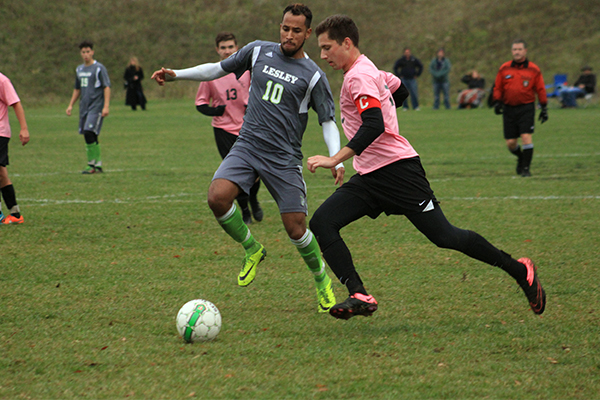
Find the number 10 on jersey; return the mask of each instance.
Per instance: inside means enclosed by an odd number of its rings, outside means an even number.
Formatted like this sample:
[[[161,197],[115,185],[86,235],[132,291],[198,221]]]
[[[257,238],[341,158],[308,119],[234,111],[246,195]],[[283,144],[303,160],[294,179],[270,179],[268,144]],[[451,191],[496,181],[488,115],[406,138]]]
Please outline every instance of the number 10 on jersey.
[[[272,102],[274,104],[279,104],[284,90],[284,86],[279,83],[275,83],[271,80],[269,80],[266,85],[266,89],[265,93],[262,97],[263,100]]]

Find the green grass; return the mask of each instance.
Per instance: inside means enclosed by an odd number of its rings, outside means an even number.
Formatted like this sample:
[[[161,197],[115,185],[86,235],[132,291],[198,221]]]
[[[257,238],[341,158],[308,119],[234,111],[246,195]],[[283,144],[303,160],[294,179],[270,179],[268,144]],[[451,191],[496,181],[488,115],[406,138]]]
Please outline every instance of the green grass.
[[[491,110],[407,112],[399,114],[402,131],[421,155],[433,187],[451,223],[476,231],[513,256],[534,258],[548,294],[548,306],[542,318],[533,315],[519,287],[502,271],[431,244],[401,216],[359,220],[342,231],[368,288],[381,304],[375,316],[342,321],[317,313],[314,286],[298,253],[287,239],[274,202],[263,186],[259,195],[265,210],[265,220],[250,227],[270,253],[250,288],[239,288],[235,282],[243,250],[220,229],[206,205],[206,191],[219,160],[209,120],[196,112],[191,101],[152,101],[147,112],[132,112],[115,100],[101,137],[106,174],[89,176],[78,173],[85,165],[84,140],[76,134],[77,118],[64,116],[64,107],[25,108],[33,141],[25,147],[11,142],[9,169],[26,223],[0,228],[0,398],[63,399],[95,398],[214,399],[346,398],[465,399],[598,399],[600,365],[598,268],[600,179],[599,109],[551,110],[549,122],[536,128],[533,176],[527,180],[514,175],[515,161],[503,144],[500,119]],[[174,319],[179,308],[192,298],[206,298],[217,304],[223,314],[223,328],[215,342],[187,345],[177,336]],[[328,171],[306,174],[311,214],[334,190]],[[305,138],[305,156],[326,151],[313,114]],[[334,288],[340,301],[347,293],[338,282]]]

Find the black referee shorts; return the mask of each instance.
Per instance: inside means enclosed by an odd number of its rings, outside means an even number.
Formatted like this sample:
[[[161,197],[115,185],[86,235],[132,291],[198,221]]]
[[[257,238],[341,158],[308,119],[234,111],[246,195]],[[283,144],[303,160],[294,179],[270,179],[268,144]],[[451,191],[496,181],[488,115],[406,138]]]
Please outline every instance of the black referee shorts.
[[[534,134],[535,108],[535,103],[523,104],[525,105],[511,106],[505,105],[503,115],[504,137],[506,139],[518,139],[522,133]]]

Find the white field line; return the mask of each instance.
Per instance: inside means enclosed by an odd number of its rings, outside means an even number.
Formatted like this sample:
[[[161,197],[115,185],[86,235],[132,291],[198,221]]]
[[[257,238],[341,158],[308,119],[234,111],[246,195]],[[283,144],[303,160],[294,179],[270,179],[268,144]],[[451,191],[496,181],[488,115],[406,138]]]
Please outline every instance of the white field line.
[[[20,198],[19,203],[28,207],[41,206],[53,206],[71,204],[129,204],[152,203],[161,203],[165,201],[171,202],[186,203],[206,202],[206,193],[180,193],[176,194],[159,196],[151,196],[136,198],[121,198],[102,200],[64,199],[63,200],[49,199]],[[479,197],[449,197],[437,198],[441,201],[504,201],[508,200],[527,201],[538,201],[543,200],[547,201],[582,200],[600,200],[600,195],[576,196],[551,196],[493,196],[489,197],[485,196]],[[261,203],[274,203],[274,199],[261,199]],[[326,199],[313,199],[313,201],[323,202]]]
[[[583,153],[561,154],[540,154],[536,153],[535,158],[568,158],[593,157],[600,156],[600,152],[594,152],[592,153]],[[30,173],[24,173],[20,174],[16,173],[12,173],[9,175],[17,177],[38,176],[45,176],[69,174],[80,174],[80,171],[58,171],[56,172]],[[134,168],[130,169],[105,169],[105,172],[116,173],[124,172],[147,171],[153,171],[153,168]],[[505,154],[492,157],[479,157],[478,160],[489,160],[502,159],[507,157]],[[180,170],[184,168],[172,167],[167,170],[174,171]],[[444,179],[441,181],[445,181],[449,179]],[[556,177],[555,175],[550,177]],[[434,179],[429,181],[435,181]]]

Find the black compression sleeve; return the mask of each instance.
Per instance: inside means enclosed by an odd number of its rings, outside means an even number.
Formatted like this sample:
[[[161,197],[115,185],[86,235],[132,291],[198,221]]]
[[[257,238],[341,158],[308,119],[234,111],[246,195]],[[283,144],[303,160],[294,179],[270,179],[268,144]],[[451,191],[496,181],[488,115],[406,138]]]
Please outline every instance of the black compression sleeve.
[[[351,149],[358,155],[359,155],[378,137],[385,131],[385,127],[382,113],[380,108],[371,108],[366,110],[361,114],[362,124],[352,140],[346,145]]]
[[[401,85],[392,95],[393,98],[397,108],[401,107],[406,99],[408,98],[409,94],[409,93],[405,85],[401,84]]]
[[[224,106],[212,107],[207,104],[203,104],[201,105],[197,105],[196,107],[199,112],[207,116],[212,116],[210,117],[218,116],[222,116],[224,112]]]

